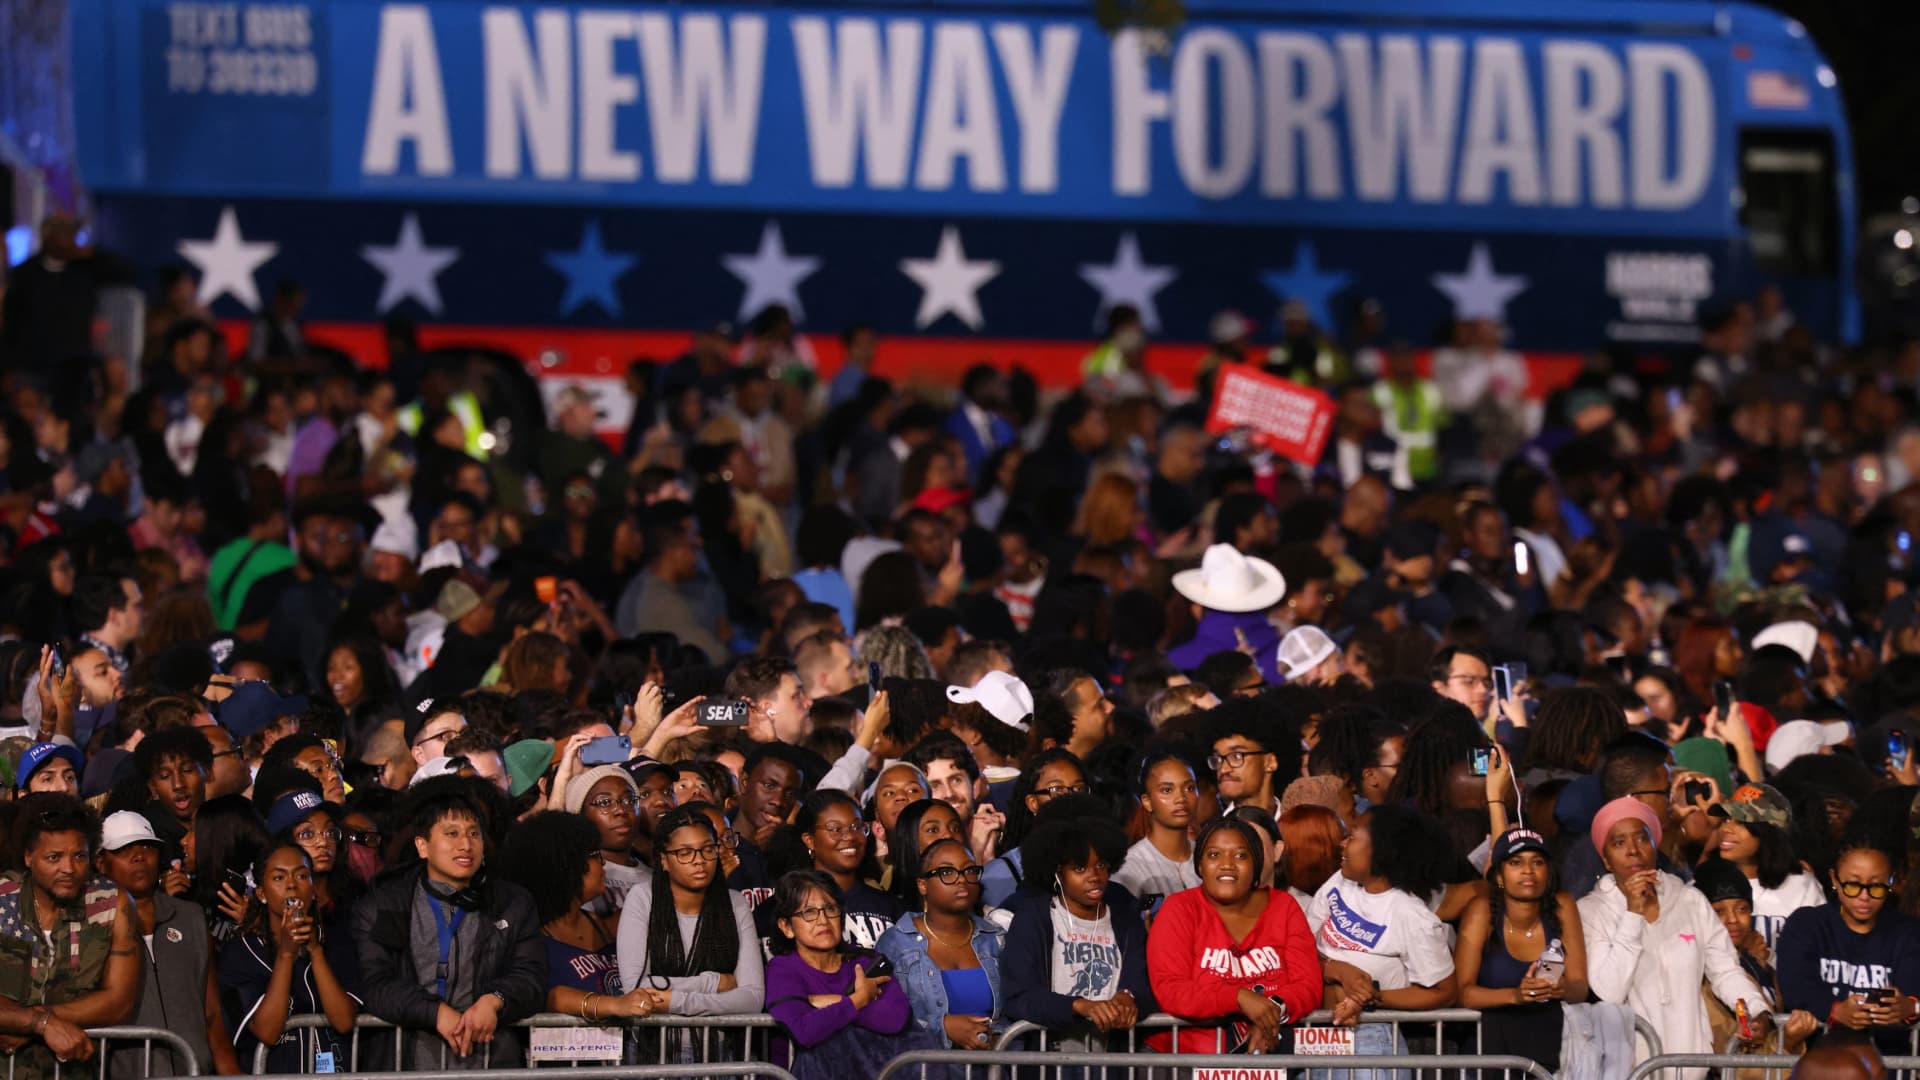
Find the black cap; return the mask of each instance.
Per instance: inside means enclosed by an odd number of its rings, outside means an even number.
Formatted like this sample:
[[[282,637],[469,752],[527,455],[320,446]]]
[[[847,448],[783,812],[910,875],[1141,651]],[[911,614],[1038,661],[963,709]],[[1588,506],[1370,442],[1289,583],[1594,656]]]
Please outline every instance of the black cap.
[[[1693,885],[1705,895],[1710,904],[1731,899],[1743,900],[1751,904],[1753,900],[1752,885],[1735,864],[1719,857],[1708,860],[1695,869]]]
[[[1429,522],[1415,520],[1408,520],[1395,525],[1385,536],[1385,550],[1394,558],[1402,561],[1436,554],[1441,537],[1438,529]]]

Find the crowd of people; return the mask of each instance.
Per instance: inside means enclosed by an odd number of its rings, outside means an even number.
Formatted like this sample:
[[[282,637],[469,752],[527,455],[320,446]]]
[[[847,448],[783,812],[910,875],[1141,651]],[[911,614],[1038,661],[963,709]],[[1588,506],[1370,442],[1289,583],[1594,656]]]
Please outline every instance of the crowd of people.
[[[57,221],[7,296],[0,476],[0,771],[0,1046],[32,1077],[96,1052],[85,1029],[122,1022],[174,1031],[209,1072],[344,1070],[361,1016],[399,1026],[396,1067],[520,1065],[538,1012],[617,1029],[636,1018],[772,1015],[772,1053],[803,1079],[870,1074],[907,1049],[988,1049],[1017,1020],[1094,1049],[1164,1012],[1187,1026],[1140,1033],[1154,1051],[1287,1053],[1305,1022],[1349,1030],[1357,1053],[1446,1052],[1464,1044],[1369,1018],[1383,1011],[1479,1010],[1478,1047],[1610,1077],[1650,1051],[1636,1020],[1670,1053],[1865,1041],[1904,1051],[1920,1008],[1920,760],[1920,602],[1911,539],[1920,528],[1920,348],[1824,354],[1766,297],[1710,316],[1697,363],[1636,366],[1600,355],[1565,388],[1506,401],[1528,373],[1494,326],[1466,324],[1423,365],[1406,345],[1345,347],[1288,312],[1272,349],[1256,349],[1248,320],[1222,316],[1196,395],[1171,395],[1134,314],[1122,309],[1072,392],[1046,395],[1024,371],[971,370],[958,388],[897,386],[872,373],[878,335],[848,330],[845,366],[824,378],[784,310],[698,332],[685,355],[628,372],[636,410],[618,449],[585,391],[556,393],[546,429],[502,437],[488,383],[464,357],[397,350],[381,370],[336,365],[303,343],[297,284],[282,288],[245,349],[229,346],[176,268],[155,294],[145,355],[84,358],[31,351],[80,334],[82,253]],[[1210,382],[1236,362],[1325,389],[1339,408],[1323,461],[1300,464],[1203,428]],[[684,1060],[729,1044],[644,1024],[624,1027],[629,1059]],[[186,1071],[161,1045],[152,1074]]]

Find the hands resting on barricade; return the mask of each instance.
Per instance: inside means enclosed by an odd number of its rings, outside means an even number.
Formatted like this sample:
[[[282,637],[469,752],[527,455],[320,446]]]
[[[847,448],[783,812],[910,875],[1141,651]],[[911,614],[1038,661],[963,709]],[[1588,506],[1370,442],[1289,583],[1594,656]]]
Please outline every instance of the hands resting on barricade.
[[[484,994],[463,1012],[443,1003],[439,1007],[436,1030],[458,1056],[465,1057],[477,1047],[492,1042],[498,1025],[499,999],[492,994]]]

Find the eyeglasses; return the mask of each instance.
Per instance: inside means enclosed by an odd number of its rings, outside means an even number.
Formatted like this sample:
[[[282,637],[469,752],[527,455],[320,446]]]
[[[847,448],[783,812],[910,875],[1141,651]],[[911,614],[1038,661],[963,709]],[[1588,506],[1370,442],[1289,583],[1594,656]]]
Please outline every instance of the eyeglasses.
[[[620,807],[631,809],[636,809],[641,805],[642,801],[638,796],[625,796],[601,795],[590,800],[585,804],[590,808],[598,810],[605,810]]]
[[[920,877],[924,880],[937,878],[943,885],[953,886],[963,879],[969,884],[978,883],[983,872],[983,867],[976,865],[970,865],[963,868],[948,866],[943,866],[923,872]]]
[[[323,830],[309,828],[300,830],[294,833],[294,838],[297,843],[304,845],[323,840],[329,843],[336,843],[342,839],[342,831],[338,828],[330,828]]]
[[[1891,882],[1836,882],[1836,889],[1845,897],[1856,898],[1864,894],[1875,900],[1887,898],[1893,890]]]
[[[739,841],[739,835],[734,831],[729,829],[722,832],[718,835],[717,840],[721,847],[730,850],[737,848]]]
[[[382,831],[374,829],[366,830],[350,830],[345,834],[348,841],[358,845],[377,848],[384,843],[385,836]]]
[[[824,905],[799,910],[794,913],[796,918],[807,923],[817,925],[823,922],[839,919],[842,914],[842,909],[836,905]]]
[[[1257,750],[1251,751],[1235,750],[1224,755],[1216,754],[1209,755],[1207,762],[1210,768],[1217,770],[1223,763],[1232,768],[1239,768],[1251,757],[1263,756],[1271,752]]]
[[[212,754],[212,758],[216,760],[224,757],[233,756],[239,756],[242,752],[238,747],[222,751],[217,751]]]
[[[1629,792],[1627,796],[1638,799],[1644,797],[1657,797],[1671,799],[1671,791],[1664,789],[1643,789]]]
[[[1458,683],[1471,688],[1490,689],[1493,685],[1493,681],[1490,677],[1486,677],[1462,674],[1449,676],[1447,681],[1451,683]]]
[[[443,729],[431,734],[424,735],[413,744],[417,747],[425,746],[432,743],[449,739],[463,730],[456,727]]]
[[[828,822],[816,826],[816,831],[825,833],[829,838],[835,840],[852,835],[858,835],[864,831],[857,825],[846,825],[836,822]]]
[[[1070,794],[1081,795],[1090,793],[1090,787],[1084,783],[1072,785],[1054,785],[1037,789],[1033,794],[1045,796],[1048,800]]]
[[[715,861],[719,856],[721,850],[717,844],[708,844],[697,847],[685,847],[666,849],[663,853],[683,865],[689,865],[699,862]]]

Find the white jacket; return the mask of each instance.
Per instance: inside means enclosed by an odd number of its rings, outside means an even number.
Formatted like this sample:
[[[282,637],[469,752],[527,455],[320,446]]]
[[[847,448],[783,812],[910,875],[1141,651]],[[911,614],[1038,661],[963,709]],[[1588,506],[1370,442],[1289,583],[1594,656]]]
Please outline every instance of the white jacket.
[[[1626,1004],[1657,1031],[1664,1053],[1716,1053],[1700,988],[1704,976],[1716,996],[1731,1009],[1743,997],[1751,1012],[1763,1011],[1765,999],[1757,985],[1744,973],[1726,930],[1703,895],[1670,873],[1660,872],[1658,888],[1659,914],[1655,924],[1627,911],[1626,899],[1611,873],[1602,877],[1594,890],[1577,903],[1587,947],[1589,985],[1601,1001]],[[1706,1069],[1676,1070],[1684,1080],[1702,1080]],[[1636,1039],[1636,1063],[1649,1055],[1645,1043]]]

